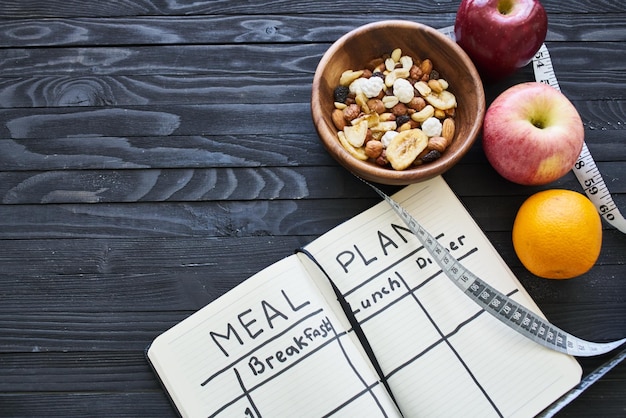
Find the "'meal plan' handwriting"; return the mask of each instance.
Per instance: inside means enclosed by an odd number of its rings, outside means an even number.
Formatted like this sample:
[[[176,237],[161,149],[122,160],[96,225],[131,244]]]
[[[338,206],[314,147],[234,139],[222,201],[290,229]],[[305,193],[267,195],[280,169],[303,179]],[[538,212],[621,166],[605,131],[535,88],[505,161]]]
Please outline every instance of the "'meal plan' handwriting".
[[[253,340],[260,336],[265,330],[267,326],[270,329],[274,329],[275,321],[290,321],[289,316],[310,304],[311,302],[307,300],[294,303],[284,290],[281,290],[282,298],[272,304],[265,300],[261,300],[256,311],[251,308],[245,310],[237,315],[236,321],[231,321],[226,324],[226,328],[222,333],[214,331],[210,331],[210,335],[213,341],[225,356],[230,356],[227,348],[230,343],[237,342],[241,346],[245,344],[245,340]]]
[[[359,245],[355,244],[350,249],[341,251],[336,255],[335,259],[345,274],[349,274],[349,267],[355,264],[355,267],[366,267],[380,260],[384,257],[391,255],[392,251],[399,249],[401,245],[418,242],[416,238],[409,228],[390,223],[391,233],[386,233],[380,230],[376,230],[377,244],[373,250],[370,245],[363,246],[367,251],[363,250]],[[446,247],[450,250],[455,250],[464,245],[465,235],[459,235],[454,241],[450,241]],[[426,267],[427,263],[432,263],[432,260],[426,259],[417,260],[420,269]],[[436,237],[438,239],[442,238],[443,234]]]

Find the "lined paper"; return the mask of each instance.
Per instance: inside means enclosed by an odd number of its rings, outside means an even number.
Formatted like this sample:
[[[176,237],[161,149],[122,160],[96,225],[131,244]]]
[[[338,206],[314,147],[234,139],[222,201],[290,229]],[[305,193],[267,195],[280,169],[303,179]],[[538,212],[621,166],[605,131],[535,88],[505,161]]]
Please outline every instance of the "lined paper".
[[[397,410],[349,330],[348,321],[328,306],[324,295],[307,276],[303,266],[295,255],[280,261],[252,277],[236,288],[157,338],[151,346],[148,354],[182,415],[191,417],[226,416],[258,417],[265,416],[352,416],[357,411],[369,411],[378,416],[398,416]]]
[[[578,382],[582,372],[577,362],[572,358],[544,348],[519,335],[489,315],[463,294],[440,270],[416,237],[405,229],[402,222],[384,201],[380,204],[334,229],[306,247],[332,279],[346,299],[369,342],[404,416],[455,416],[461,414],[482,416],[532,416]],[[428,230],[465,266],[496,288],[539,314],[539,310],[441,176],[431,180],[403,188],[394,198]]]

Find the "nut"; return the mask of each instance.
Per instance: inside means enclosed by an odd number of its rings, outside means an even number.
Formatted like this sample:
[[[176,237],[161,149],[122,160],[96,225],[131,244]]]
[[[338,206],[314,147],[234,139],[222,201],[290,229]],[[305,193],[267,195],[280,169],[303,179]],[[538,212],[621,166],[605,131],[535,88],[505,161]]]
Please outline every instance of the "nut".
[[[427,149],[432,150],[436,150],[441,153],[443,153],[448,146],[450,142],[445,137],[441,136],[433,136],[435,137],[430,137],[428,141]]]
[[[391,95],[392,96],[386,96],[382,98],[382,101],[386,108],[390,109],[394,107],[395,105],[399,103],[399,99],[395,96]]]
[[[413,59],[409,56],[402,56],[399,61],[402,66],[402,68],[411,70],[410,69],[413,67]]]
[[[435,79],[430,79],[427,84],[434,93],[438,94],[440,93],[444,90],[441,85],[439,81]]]
[[[455,123],[454,119],[450,118],[447,118],[443,121],[442,126],[442,137],[444,137],[449,143],[453,140],[455,132]]]
[[[411,119],[415,121],[420,123],[433,116],[434,114],[434,107],[431,105],[426,105],[422,110],[411,115]]]
[[[343,130],[346,125],[346,120],[344,117],[344,113],[342,110],[338,109],[334,109],[331,116],[332,116],[332,120],[335,126],[338,130]]]
[[[420,69],[421,69],[423,74],[430,74],[433,68],[433,65],[431,60],[430,59],[426,59],[422,61],[420,65]]]
[[[372,98],[374,99],[369,99],[366,104],[370,111],[380,114],[384,113],[386,110],[382,100],[375,98],[377,99]]]
[[[333,92],[334,104],[331,115],[332,122],[338,130],[338,140],[349,154],[360,160],[374,162],[380,166],[401,170],[414,166],[425,164],[439,158],[452,141],[455,134],[455,110],[457,106],[456,98],[448,89],[448,82],[442,78],[430,59],[423,59],[403,54],[401,48],[396,48],[391,53],[372,60],[362,70],[348,70],[341,73],[339,84]],[[347,94],[338,96],[338,89]]]
[[[341,74],[339,82],[341,86],[348,86],[355,80],[359,78],[360,78],[363,73],[363,70],[355,71],[350,70],[346,70]]]
[[[388,87],[392,87],[397,78],[408,78],[409,74],[409,70],[404,68],[396,68],[388,73],[385,78],[385,85]]]
[[[391,54],[391,59],[395,62],[399,62],[399,61],[402,56],[402,50],[399,48],[397,48],[393,50]]]
[[[444,110],[439,109],[435,109],[434,117],[435,117],[442,120],[446,117],[446,114]]]
[[[385,113],[381,113],[379,119],[380,122],[395,121],[397,116],[390,112],[383,112]]]
[[[365,154],[370,158],[375,159],[379,157],[382,153],[383,149],[383,144],[379,141],[373,140],[369,140],[365,145]]]
[[[426,101],[421,97],[414,97],[408,104],[408,108],[418,111],[422,110],[426,105]]]
[[[423,81],[419,81],[414,84],[414,87],[422,97],[425,97],[431,94],[432,91],[427,82]]]
[[[397,104],[391,108],[391,112],[397,117],[402,115],[406,115],[407,113],[407,106],[403,103],[399,103]]]
[[[344,119],[345,117],[346,121],[350,121],[358,117],[361,112],[360,107],[356,104],[352,104],[348,106],[343,110]]]
[[[416,80],[420,80],[423,74],[423,73],[419,66],[415,65],[414,65],[410,68],[409,77],[412,79]]]

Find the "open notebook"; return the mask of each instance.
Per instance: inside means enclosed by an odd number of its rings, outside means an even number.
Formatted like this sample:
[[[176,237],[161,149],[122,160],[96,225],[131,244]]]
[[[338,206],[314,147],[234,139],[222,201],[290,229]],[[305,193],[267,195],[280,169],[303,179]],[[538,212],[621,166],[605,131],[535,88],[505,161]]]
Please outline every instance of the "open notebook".
[[[574,358],[549,350],[527,339],[488,314],[460,291],[442,272],[385,201],[329,231],[302,249],[266,268],[155,339],[146,354],[181,416],[242,416],[246,417],[309,416],[437,416],[526,417],[535,415],[580,381],[582,370]],[[441,176],[428,181],[406,187],[392,196],[469,269],[507,295],[538,313],[542,314]]]

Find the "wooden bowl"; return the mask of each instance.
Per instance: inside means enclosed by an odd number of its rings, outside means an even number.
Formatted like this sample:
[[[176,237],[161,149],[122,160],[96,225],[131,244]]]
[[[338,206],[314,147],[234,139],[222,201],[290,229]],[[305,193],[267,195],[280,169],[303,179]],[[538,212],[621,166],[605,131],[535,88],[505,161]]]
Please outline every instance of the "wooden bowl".
[[[480,132],[485,111],[485,98],[481,79],[473,63],[463,50],[453,41],[433,28],[414,22],[398,20],[389,20],[368,24],[353,30],[334,42],[321,59],[316,70],[312,86],[311,113],[319,136],[327,151],[344,167],[364,179],[382,184],[403,185],[419,182],[444,173],[461,159],[472,146]],[[334,88],[339,85],[340,75],[347,70],[361,70],[373,59],[390,53],[397,48],[401,48],[403,54],[422,59],[428,58],[433,62],[433,66],[449,84],[449,90],[456,96],[457,104],[455,119],[456,126],[454,139],[438,160],[401,171],[379,166],[374,162],[360,160],[350,155],[339,142],[336,129],[331,116],[334,106]]]

